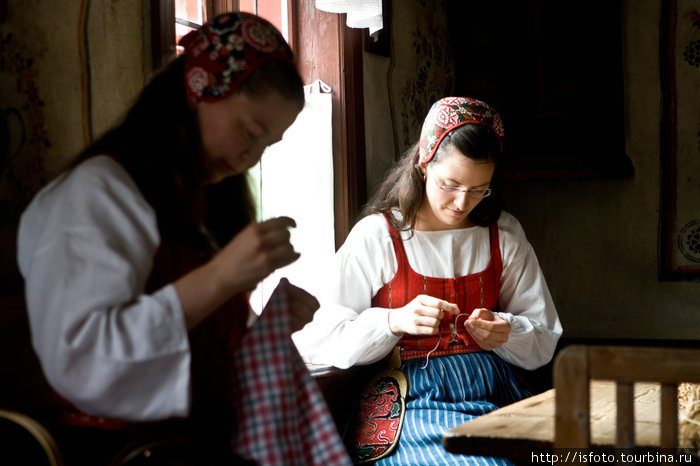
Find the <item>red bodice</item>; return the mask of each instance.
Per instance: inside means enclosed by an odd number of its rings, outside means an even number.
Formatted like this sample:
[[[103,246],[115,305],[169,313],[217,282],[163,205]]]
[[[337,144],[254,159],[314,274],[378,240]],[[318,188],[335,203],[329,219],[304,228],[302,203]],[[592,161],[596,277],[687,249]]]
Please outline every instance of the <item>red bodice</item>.
[[[459,307],[460,314],[455,316],[446,312],[442,321],[439,335],[427,336],[404,335],[399,342],[402,360],[407,360],[425,357],[429,352],[431,356],[438,356],[482,351],[481,347],[475,342],[464,326],[465,321],[474,309],[481,308],[492,310],[497,309],[502,265],[497,222],[489,225],[490,251],[490,261],[483,271],[465,276],[452,278],[438,278],[421,275],[412,269],[408,261],[402,239],[399,234],[387,220],[398,265],[396,275],[379,290],[372,300],[372,307],[397,308],[404,306],[420,294],[424,294],[439,298],[455,304]]]

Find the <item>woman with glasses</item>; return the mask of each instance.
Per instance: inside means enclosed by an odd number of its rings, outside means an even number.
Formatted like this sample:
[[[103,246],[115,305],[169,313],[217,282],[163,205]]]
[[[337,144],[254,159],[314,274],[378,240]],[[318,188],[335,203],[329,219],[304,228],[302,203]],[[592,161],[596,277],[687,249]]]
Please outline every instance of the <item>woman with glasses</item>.
[[[509,365],[531,370],[550,362],[562,330],[558,316],[534,252],[516,218],[499,208],[491,185],[503,142],[503,126],[499,115],[488,104],[469,98],[448,97],[434,103],[424,122],[419,142],[401,158],[365,208],[366,216],[358,222],[339,251],[325,290],[318,290],[321,307],[311,323],[293,337],[306,361],[344,367],[374,363],[398,351],[401,370],[409,380],[405,416],[395,442],[390,432],[356,444],[355,457],[380,457],[378,464],[508,464],[504,459],[449,455],[441,445],[441,433],[470,419],[530,395],[516,378]],[[379,421],[371,420],[363,428],[371,430]]]

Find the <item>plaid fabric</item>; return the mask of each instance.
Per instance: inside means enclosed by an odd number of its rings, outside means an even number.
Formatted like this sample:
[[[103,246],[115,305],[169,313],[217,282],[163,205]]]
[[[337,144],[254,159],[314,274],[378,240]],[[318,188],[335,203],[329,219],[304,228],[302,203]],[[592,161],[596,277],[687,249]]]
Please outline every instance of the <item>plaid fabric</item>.
[[[262,465],[352,465],[351,461],[336,428],[320,390],[306,368],[290,337],[289,305],[284,284],[279,284],[257,322],[251,327],[241,343],[234,351],[231,374],[234,378],[230,393],[237,425],[233,426],[232,448],[237,455],[250,459]]]

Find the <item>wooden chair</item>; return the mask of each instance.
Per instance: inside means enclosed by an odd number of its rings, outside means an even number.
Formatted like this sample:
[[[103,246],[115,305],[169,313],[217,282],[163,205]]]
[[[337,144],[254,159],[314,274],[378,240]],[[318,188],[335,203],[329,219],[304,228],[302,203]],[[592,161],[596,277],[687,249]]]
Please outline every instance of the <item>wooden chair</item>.
[[[678,419],[678,385],[683,382],[700,383],[700,347],[695,349],[641,346],[616,346],[572,345],[560,350],[554,365],[554,384],[556,389],[555,414],[555,448],[591,448],[590,419],[590,380],[608,380],[616,382],[616,448],[631,448],[635,446],[634,382],[652,382],[661,384],[661,400],[660,448],[677,448],[679,444]]]
[[[11,410],[0,409],[0,446],[0,464],[62,466],[64,464],[58,447],[54,438],[44,426],[35,419],[23,413]]]

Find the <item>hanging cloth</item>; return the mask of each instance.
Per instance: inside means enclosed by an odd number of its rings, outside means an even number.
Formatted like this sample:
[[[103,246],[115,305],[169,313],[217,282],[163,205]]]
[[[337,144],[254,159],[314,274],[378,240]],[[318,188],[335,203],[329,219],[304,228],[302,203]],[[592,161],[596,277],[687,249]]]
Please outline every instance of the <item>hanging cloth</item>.
[[[383,28],[382,9],[382,0],[316,0],[316,8],[323,11],[334,13],[347,13],[346,23],[348,27],[357,28],[369,28],[370,36]]]

